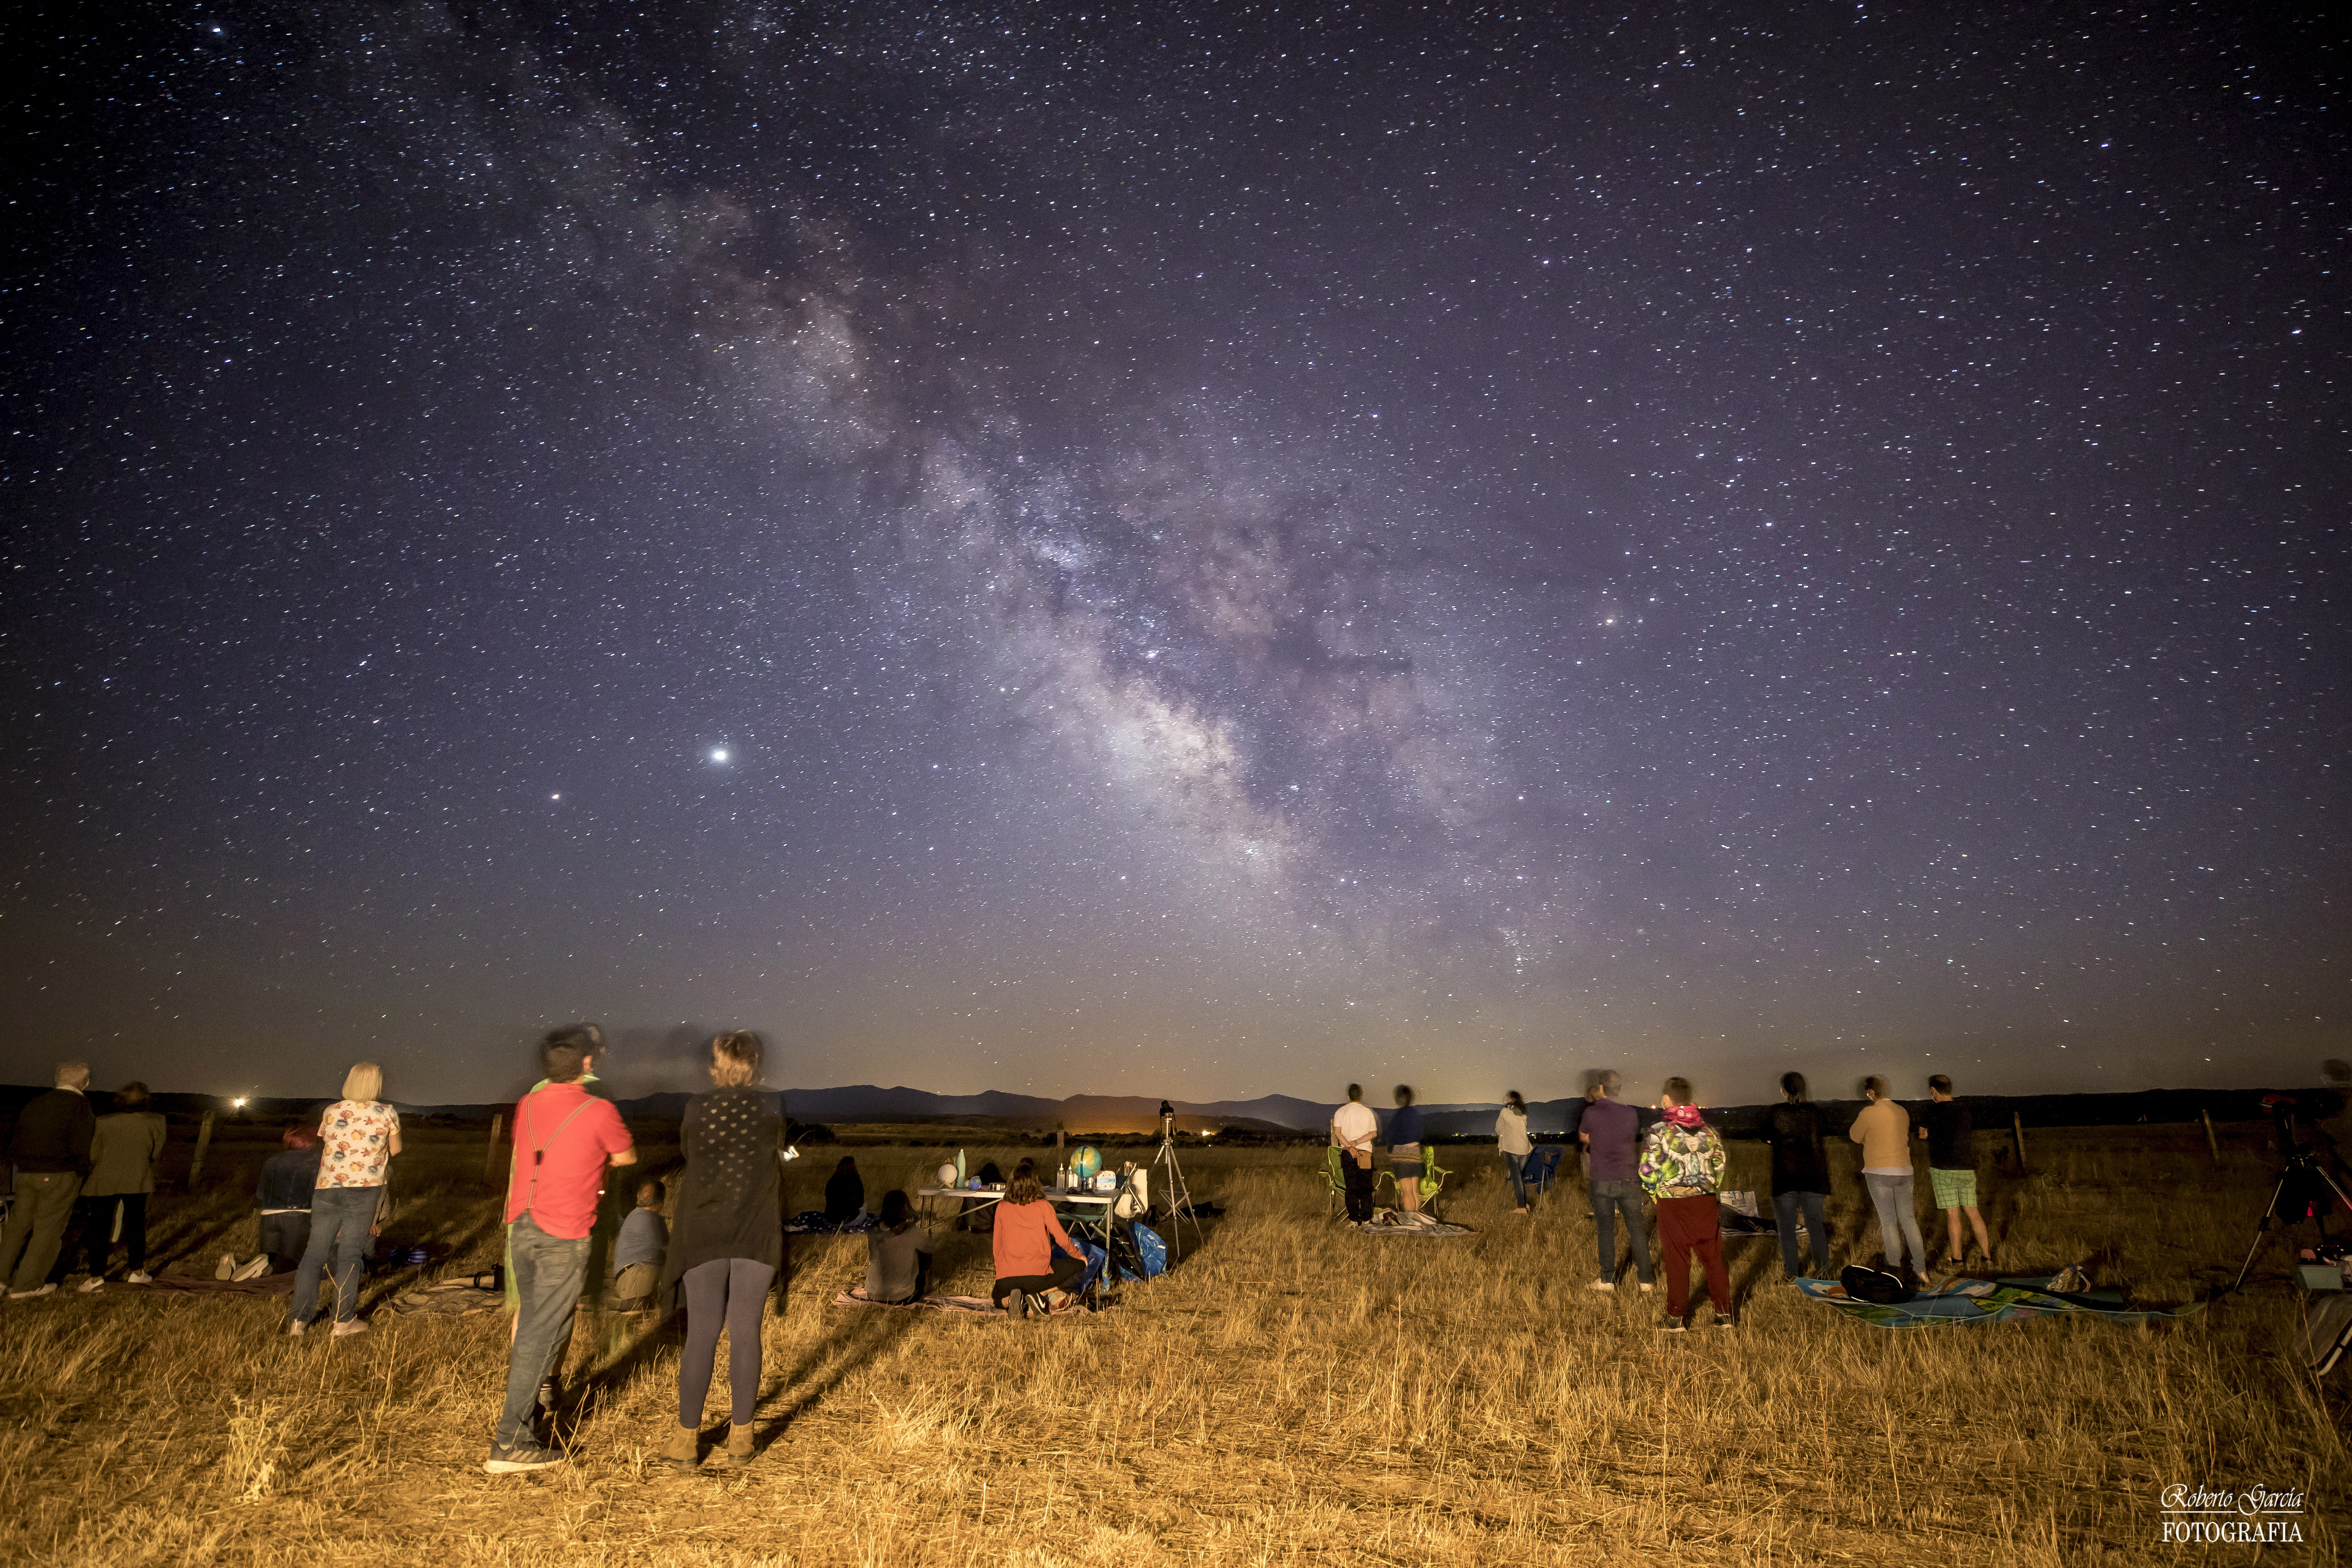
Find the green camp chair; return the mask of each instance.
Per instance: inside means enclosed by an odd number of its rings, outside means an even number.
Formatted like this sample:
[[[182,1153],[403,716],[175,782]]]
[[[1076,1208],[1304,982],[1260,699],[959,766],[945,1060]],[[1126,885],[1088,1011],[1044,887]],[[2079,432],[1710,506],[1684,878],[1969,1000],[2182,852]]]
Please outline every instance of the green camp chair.
[[[1425,1142],[1423,1146],[1423,1172],[1421,1181],[1420,1196],[1423,1210],[1429,1209],[1444,1188],[1446,1179],[1452,1173],[1439,1163],[1435,1146]]]
[[[1341,1167],[1341,1150],[1336,1145],[1327,1145],[1326,1173],[1328,1196],[1328,1213],[1335,1215],[1345,1213],[1346,1190]],[[1374,1197],[1377,1204],[1380,1182],[1392,1180],[1390,1171],[1376,1166],[1374,1184]]]

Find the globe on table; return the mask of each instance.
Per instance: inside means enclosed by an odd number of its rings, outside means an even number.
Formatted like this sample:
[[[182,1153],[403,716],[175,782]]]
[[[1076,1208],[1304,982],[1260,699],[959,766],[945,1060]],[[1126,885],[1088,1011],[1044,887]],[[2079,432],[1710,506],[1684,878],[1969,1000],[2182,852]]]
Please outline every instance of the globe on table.
[[[950,1163],[942,1164],[938,1171],[938,1184],[943,1187],[951,1187],[956,1185],[955,1166]]]
[[[1074,1150],[1070,1161],[1070,1169],[1075,1179],[1082,1183],[1089,1181],[1101,1169],[1102,1162],[1098,1150],[1091,1145],[1080,1145]]]

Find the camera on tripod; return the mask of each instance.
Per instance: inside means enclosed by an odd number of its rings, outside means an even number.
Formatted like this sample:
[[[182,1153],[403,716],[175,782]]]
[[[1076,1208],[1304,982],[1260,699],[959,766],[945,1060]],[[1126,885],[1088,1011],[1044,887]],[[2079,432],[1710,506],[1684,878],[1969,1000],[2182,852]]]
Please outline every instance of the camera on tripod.
[[[2269,1204],[2258,1222],[2255,1238],[2230,1292],[2242,1288],[2264,1240],[2274,1226],[2289,1226],[2308,1221],[2317,1224],[2320,1252],[2334,1247],[2327,1235],[2327,1220],[2338,1203],[2352,1212],[2352,1200],[2320,1164],[2313,1151],[2303,1141],[2296,1131],[2297,1098],[2290,1093],[2265,1093],[2262,1104],[2271,1113],[2282,1167]]]

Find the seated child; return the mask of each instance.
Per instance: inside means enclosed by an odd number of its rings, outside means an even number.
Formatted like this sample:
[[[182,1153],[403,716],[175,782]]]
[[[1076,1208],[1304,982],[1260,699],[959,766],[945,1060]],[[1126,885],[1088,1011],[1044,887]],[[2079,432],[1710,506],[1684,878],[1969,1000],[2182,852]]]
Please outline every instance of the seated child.
[[[877,1226],[867,1233],[869,1260],[865,1289],[868,1300],[884,1304],[911,1304],[927,1295],[931,1256],[925,1229],[911,1212],[910,1201],[903,1191],[894,1189],[883,1196]]]
[[[612,1258],[614,1279],[613,1292],[615,1305],[626,1310],[648,1306],[659,1281],[667,1239],[667,1226],[659,1209],[666,1197],[666,1185],[658,1179],[647,1178],[637,1186],[636,1205],[624,1221]]]

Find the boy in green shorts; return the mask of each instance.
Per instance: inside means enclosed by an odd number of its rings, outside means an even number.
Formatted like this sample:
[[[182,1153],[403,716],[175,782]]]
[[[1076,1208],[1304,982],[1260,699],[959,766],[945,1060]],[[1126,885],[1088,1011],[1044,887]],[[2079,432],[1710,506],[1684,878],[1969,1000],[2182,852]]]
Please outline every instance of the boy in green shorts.
[[[1987,1268],[1994,1267],[1993,1252],[1977,1203],[1971,1112],[1954,1102],[1950,1078],[1937,1073],[1927,1080],[1933,1098],[1917,1130],[1917,1136],[1929,1142],[1929,1173],[1934,1201],[1948,1220],[1948,1263],[1958,1268],[1963,1256],[1962,1217],[1965,1214]]]

